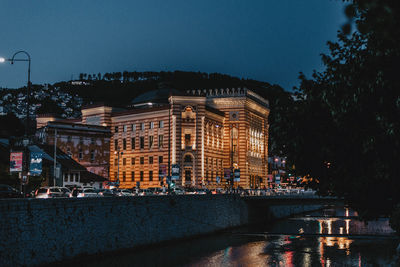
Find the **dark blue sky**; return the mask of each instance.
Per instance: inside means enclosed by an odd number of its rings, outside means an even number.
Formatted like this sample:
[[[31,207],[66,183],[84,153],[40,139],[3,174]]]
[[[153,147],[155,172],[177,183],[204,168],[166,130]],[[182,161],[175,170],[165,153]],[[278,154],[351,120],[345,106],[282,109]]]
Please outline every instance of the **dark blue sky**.
[[[327,51],[326,40],[336,40],[336,32],[345,20],[342,1],[338,0],[211,0],[192,1],[188,0],[70,0],[66,1],[60,0],[1,0],[0,5],[1,14],[0,19],[0,57],[11,57],[13,53],[21,49],[30,53],[32,58],[32,82],[37,83],[51,83],[78,77],[80,72],[91,73],[123,71],[168,71],[179,70],[209,72],[218,72],[240,77],[260,80],[281,85],[284,89],[289,89],[298,84],[298,73],[302,71],[310,75],[313,69],[321,69],[320,53]],[[19,87],[26,84],[26,64],[21,61],[12,66],[8,64],[0,64],[0,87]]]

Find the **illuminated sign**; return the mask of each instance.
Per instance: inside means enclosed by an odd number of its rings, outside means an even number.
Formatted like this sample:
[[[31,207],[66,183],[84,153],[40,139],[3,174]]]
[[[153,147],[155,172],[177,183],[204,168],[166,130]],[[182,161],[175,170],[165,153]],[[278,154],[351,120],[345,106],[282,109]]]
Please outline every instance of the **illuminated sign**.
[[[23,152],[11,152],[10,155],[10,172],[22,172],[23,154]]]

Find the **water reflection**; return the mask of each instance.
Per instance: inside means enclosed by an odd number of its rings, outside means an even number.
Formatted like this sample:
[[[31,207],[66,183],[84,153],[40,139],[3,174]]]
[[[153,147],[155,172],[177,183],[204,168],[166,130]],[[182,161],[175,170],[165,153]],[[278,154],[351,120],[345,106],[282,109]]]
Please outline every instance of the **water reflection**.
[[[319,266],[323,267],[334,266],[397,266],[395,251],[399,241],[389,226],[387,218],[365,223],[357,219],[357,214],[352,210],[342,207],[336,207],[298,217],[278,221],[272,224],[240,229],[233,232],[160,246],[150,249],[141,249],[97,258],[78,262],[85,266]]]

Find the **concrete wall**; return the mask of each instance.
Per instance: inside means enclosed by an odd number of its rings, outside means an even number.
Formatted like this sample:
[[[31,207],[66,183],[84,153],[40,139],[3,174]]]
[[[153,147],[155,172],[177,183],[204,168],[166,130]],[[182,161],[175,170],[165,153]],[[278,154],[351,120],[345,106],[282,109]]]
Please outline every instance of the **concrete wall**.
[[[247,205],[239,197],[224,195],[208,195],[196,196],[185,195],[180,196],[109,198],[77,199],[30,199],[0,200],[0,266],[36,265],[58,261],[82,254],[92,254],[154,243],[208,233],[231,227],[239,226],[248,223]]]

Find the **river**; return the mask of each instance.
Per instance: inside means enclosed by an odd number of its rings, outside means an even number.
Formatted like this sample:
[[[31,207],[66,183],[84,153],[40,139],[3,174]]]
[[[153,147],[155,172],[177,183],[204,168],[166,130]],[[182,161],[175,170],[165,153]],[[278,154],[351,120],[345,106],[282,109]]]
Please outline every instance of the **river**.
[[[399,262],[396,256],[396,248],[400,241],[390,227],[387,219],[381,219],[365,223],[359,220],[356,212],[344,207],[330,207],[323,210],[287,219],[279,220],[269,224],[237,229],[227,232],[204,237],[133,250],[129,250],[109,255],[100,256],[96,258],[81,259],[77,265],[92,266],[323,266],[398,266]]]

